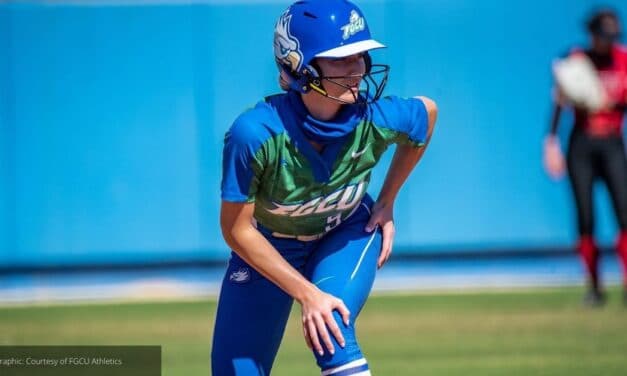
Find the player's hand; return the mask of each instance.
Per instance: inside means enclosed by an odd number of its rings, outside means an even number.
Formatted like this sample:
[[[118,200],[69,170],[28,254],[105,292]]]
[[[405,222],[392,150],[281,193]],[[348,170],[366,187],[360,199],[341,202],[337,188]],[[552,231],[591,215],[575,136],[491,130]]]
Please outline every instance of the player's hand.
[[[344,325],[348,326],[350,321],[350,313],[343,301],[316,288],[313,293],[301,301],[303,331],[304,337],[308,347],[322,356],[324,354],[323,343],[330,354],[334,354],[335,350],[328,331],[330,331],[342,348],[345,346],[345,341],[341,332],[333,316],[333,311],[337,310],[343,318]]]
[[[545,139],[544,146],[544,154],[543,159],[544,167],[548,175],[555,180],[557,180],[563,177],[565,173],[566,169],[565,163],[558,138],[556,136],[550,135]]]
[[[392,247],[395,234],[395,228],[393,220],[393,203],[384,203],[378,202],[373,205],[370,219],[365,229],[368,232],[375,231],[377,227],[381,227],[382,231],[382,244],[380,254],[377,263],[377,267],[381,268],[389,258],[392,252]]]

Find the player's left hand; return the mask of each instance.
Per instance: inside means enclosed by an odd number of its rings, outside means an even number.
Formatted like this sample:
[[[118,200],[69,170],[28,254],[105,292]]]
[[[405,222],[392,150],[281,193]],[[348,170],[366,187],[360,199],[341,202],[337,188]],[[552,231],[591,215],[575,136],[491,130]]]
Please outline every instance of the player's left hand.
[[[382,229],[382,244],[380,253],[376,267],[380,268],[385,264],[391,255],[393,242],[395,234],[395,228],[393,220],[393,203],[388,203],[378,202],[373,205],[370,219],[365,229],[368,232],[375,231],[378,226]]]

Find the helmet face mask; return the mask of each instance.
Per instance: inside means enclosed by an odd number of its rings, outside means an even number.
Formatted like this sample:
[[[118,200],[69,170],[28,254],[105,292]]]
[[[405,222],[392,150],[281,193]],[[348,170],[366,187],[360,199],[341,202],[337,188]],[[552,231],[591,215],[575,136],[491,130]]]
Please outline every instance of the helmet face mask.
[[[365,73],[361,74],[360,73],[337,76],[331,76],[321,75],[310,78],[307,91],[312,90],[324,96],[345,104],[362,104],[374,102],[379,99],[382,94],[388,79],[389,66],[381,64],[367,64]],[[333,95],[329,93],[332,87],[340,88],[352,94],[352,100],[343,99],[342,96]],[[358,90],[355,90],[355,86],[349,83],[359,82]]]
[[[375,101],[380,97],[387,82],[389,66],[378,64],[373,66],[368,51],[386,46],[370,38],[370,32],[361,11],[353,4],[345,0],[305,0],[294,3],[284,12],[276,23],[274,37],[274,48],[275,60],[281,73],[282,87],[304,93],[313,91],[342,103],[365,103]],[[315,60],[319,58],[342,59],[355,55],[360,55],[364,57],[366,68],[364,74],[351,74],[339,76],[325,76]],[[350,91],[353,95],[352,101],[329,94],[329,90],[335,92],[340,88]],[[346,84],[357,79],[360,83],[359,90],[355,90],[355,85]]]

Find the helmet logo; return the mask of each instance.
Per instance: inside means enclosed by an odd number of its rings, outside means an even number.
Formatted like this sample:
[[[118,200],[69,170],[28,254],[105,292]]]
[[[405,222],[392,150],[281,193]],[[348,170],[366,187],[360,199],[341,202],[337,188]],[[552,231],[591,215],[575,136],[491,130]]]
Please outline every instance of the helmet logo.
[[[342,38],[345,40],[360,31],[365,30],[365,22],[364,18],[359,15],[356,10],[352,10],[349,19],[349,23],[341,27],[343,34]]]
[[[275,27],[274,38],[274,51],[276,59],[282,64],[290,67],[292,71],[298,71],[302,63],[303,57],[302,53],[299,48],[298,40],[291,35],[289,29],[292,16],[287,10],[286,12],[282,14]]]

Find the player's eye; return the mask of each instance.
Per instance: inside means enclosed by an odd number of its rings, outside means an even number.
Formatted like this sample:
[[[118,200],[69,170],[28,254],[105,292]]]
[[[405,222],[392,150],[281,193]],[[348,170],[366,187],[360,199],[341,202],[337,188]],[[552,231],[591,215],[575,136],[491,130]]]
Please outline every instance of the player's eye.
[[[359,53],[357,54],[344,57],[336,58],[331,58],[332,63],[333,62],[342,63],[346,62],[346,63],[363,59],[364,55],[364,53]]]

